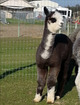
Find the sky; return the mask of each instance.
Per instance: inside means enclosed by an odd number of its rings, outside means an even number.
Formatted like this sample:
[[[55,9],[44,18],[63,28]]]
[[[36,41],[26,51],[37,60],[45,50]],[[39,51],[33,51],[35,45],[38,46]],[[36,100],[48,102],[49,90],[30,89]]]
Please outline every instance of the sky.
[[[76,6],[74,5],[79,4],[80,6],[80,0],[53,0],[51,1],[57,2],[60,6],[64,6],[64,7],[69,5],[70,6]]]

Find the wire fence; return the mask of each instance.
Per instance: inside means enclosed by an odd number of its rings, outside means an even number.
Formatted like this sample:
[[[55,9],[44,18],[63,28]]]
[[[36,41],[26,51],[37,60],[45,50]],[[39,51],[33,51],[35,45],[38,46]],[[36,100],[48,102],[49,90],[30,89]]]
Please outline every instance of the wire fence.
[[[0,54],[1,58],[0,69],[1,67],[0,75],[1,73],[0,78],[5,77],[8,75],[8,77],[10,72],[10,75],[13,74],[12,76],[14,76],[14,74],[12,73],[19,71],[19,70],[23,70],[23,74],[21,71],[21,75],[32,75],[32,78],[35,74],[36,76],[36,65],[37,64],[33,65],[36,61],[35,60],[35,56],[37,48],[41,40],[43,34],[44,22],[44,18],[39,17],[35,18],[32,16],[34,16],[34,12],[27,12],[19,11],[13,12],[12,10],[12,16],[10,16],[11,14],[10,10],[9,13],[5,14],[5,11],[0,11],[1,15],[0,32],[0,39],[1,47]],[[69,36],[74,30],[75,29],[80,26],[80,25],[76,23],[72,23],[72,21],[69,21],[66,19],[65,18],[64,23],[62,30],[59,30],[59,33],[61,33],[61,32]],[[16,75],[20,75],[20,73],[19,73]]]
[[[33,88],[35,83],[36,85],[37,72],[35,56],[36,58],[36,51],[39,44],[41,40],[43,33],[44,26],[44,22],[45,16],[41,15],[39,11],[35,13],[35,12],[31,10],[32,11],[14,10],[6,9],[5,11],[4,7],[1,11],[0,9],[0,76],[1,86],[0,86],[2,94],[1,97],[1,105],[18,105],[18,102],[17,104],[12,100],[7,102],[7,100],[3,101],[7,95],[5,94],[9,94],[6,92],[11,88],[14,90],[18,87],[20,86],[21,87],[28,93],[27,89],[26,91],[26,85],[29,90],[29,88],[31,89],[31,87],[32,86],[28,86],[28,81],[29,81],[30,85],[31,83]],[[62,30],[59,30],[58,34],[59,33],[63,33],[69,36],[77,27],[80,27],[80,24],[76,23],[71,20],[66,19],[65,18],[64,23]],[[31,90],[30,89],[29,93],[31,95],[33,94],[31,93],[30,92]],[[26,100],[23,102],[27,103]],[[19,90],[16,90],[16,94],[17,92]],[[18,97],[16,98],[20,97],[18,96],[15,94]],[[26,105],[30,105],[30,102],[29,104]],[[25,85],[23,83],[24,81]],[[34,83],[34,84],[32,83],[33,81]],[[24,87],[24,88],[22,87],[23,85]],[[15,89],[12,88],[15,87]],[[4,103],[8,102],[7,103],[7,104]],[[20,91],[23,92],[25,91]],[[14,103],[9,103],[12,102]],[[21,105],[24,103],[20,104]],[[21,86],[20,84],[21,82]],[[25,97],[24,95],[23,97]],[[20,101],[19,103],[21,103]],[[12,95],[13,97],[13,94]],[[28,95],[27,96],[28,98]],[[30,100],[30,97],[29,98]]]
[[[14,9],[14,7],[10,7],[6,9],[5,10],[5,5],[3,8],[1,5],[0,16],[0,41],[1,45],[0,50],[1,61],[0,66],[1,70],[0,71],[0,78],[8,76],[14,76],[16,71],[18,76],[19,74],[20,76],[24,74],[25,76],[28,75],[32,75],[32,78],[35,74],[36,76],[36,63],[35,65],[36,59],[35,61],[36,51],[38,46],[41,40],[43,34],[44,22],[45,16],[43,12],[37,11],[32,10],[34,9],[29,10],[21,9]],[[64,18],[64,24],[62,28],[58,33],[63,33],[69,36],[77,27],[80,27],[80,24],[73,22],[72,18],[68,19],[69,18]],[[53,8],[51,7],[49,6],[49,9]],[[21,70],[21,74],[20,74],[19,70]]]
[[[39,44],[41,40],[43,32],[43,25],[30,24],[24,25],[26,24],[20,24],[20,26],[17,25],[19,24],[0,24],[0,36],[1,34],[0,39],[0,56],[1,60],[0,67],[0,79],[1,79],[5,77],[10,76],[10,78],[13,77],[15,78],[15,74],[18,78],[18,76],[22,77],[26,77],[27,79],[35,77],[35,79],[37,74],[36,65],[36,61],[35,59],[36,55],[36,51]],[[66,34],[68,35],[73,32],[76,26],[69,23],[68,23],[66,28],[68,29],[63,31],[59,31],[59,33],[61,32]]]

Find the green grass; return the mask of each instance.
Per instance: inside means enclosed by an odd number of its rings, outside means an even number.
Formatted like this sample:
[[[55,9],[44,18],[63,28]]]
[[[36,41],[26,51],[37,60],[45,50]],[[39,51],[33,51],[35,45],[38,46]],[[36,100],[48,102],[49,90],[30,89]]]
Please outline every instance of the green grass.
[[[21,37],[17,38],[1,38],[0,41],[0,62],[1,60],[0,67],[0,78],[2,75],[2,78],[0,80],[0,105],[46,105],[46,96],[42,101],[38,103],[34,103],[33,100],[33,99],[35,95],[37,83],[36,80],[37,80],[36,65],[34,65],[30,67],[28,66],[30,65],[34,63],[35,63],[35,56],[36,50],[40,42],[40,39],[28,37]],[[69,83],[67,84],[65,88],[64,95],[60,100],[56,100],[54,104],[55,105],[80,105],[78,98],[77,92],[75,87],[74,84],[74,78],[75,80],[74,73],[71,78]],[[47,90],[45,86],[45,89],[43,93],[43,95],[45,94]]]
[[[44,23],[44,21],[42,20],[38,20],[30,19],[24,20],[12,19],[6,18],[8,19],[6,19],[8,23],[12,25],[13,24],[14,25],[19,23],[22,24],[29,24],[27,25],[32,24],[37,24],[35,25],[39,24],[37,25],[43,25]]]
[[[8,70],[21,67],[28,66],[30,64],[36,63],[35,62],[35,57],[37,46],[39,45],[40,39],[37,39],[39,40],[33,38],[27,37],[23,38],[4,38],[0,39],[0,43],[1,47],[0,48],[1,48],[0,53],[1,59],[0,68],[4,69],[2,70],[0,70],[1,73],[5,71],[5,69],[9,69]]]
[[[37,103],[34,103],[33,100],[36,90],[36,86],[37,86],[36,82],[36,78],[34,76],[33,79],[30,77],[28,77],[28,80],[26,76],[24,76],[22,77],[21,75],[17,77],[17,73],[15,77],[12,76],[14,75],[8,76],[5,78],[1,80],[0,81],[1,88],[0,97],[0,103],[1,103],[0,105],[46,105],[46,96],[41,102]],[[56,100],[54,104],[55,105],[80,105],[77,94],[76,88],[71,86],[74,84],[72,84],[73,78],[72,78],[68,84],[65,89],[65,92],[67,92],[60,100]],[[45,91],[44,89],[43,95],[45,94],[47,89],[45,87]],[[21,71],[17,72],[20,73],[20,72]]]

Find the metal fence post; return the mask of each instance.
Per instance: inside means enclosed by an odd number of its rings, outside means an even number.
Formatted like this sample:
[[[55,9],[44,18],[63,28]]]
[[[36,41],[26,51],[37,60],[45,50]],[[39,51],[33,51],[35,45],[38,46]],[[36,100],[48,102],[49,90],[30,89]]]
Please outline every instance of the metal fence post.
[[[75,30],[77,27],[77,23],[75,23]]]
[[[69,31],[70,33],[69,27],[69,23],[68,21],[67,28],[67,34],[69,37]]]
[[[20,23],[18,19],[18,37],[20,37]]]

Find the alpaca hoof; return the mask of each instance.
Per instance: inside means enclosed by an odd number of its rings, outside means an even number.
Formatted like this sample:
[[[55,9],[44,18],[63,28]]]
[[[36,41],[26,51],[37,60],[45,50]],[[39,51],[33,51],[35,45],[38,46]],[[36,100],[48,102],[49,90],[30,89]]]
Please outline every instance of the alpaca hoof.
[[[53,101],[48,100],[47,103],[48,104],[53,104],[55,102]]]
[[[39,95],[41,94],[36,94],[34,100],[33,101],[37,103],[41,101],[42,97],[42,96]]]
[[[53,104],[54,102],[54,100],[48,99],[47,100],[47,104]]]
[[[40,99],[36,98],[35,97],[33,101],[36,103],[40,102]]]
[[[60,99],[60,96],[56,96],[56,99]]]
[[[34,101],[36,103],[38,103],[40,101],[34,98],[33,102]]]

